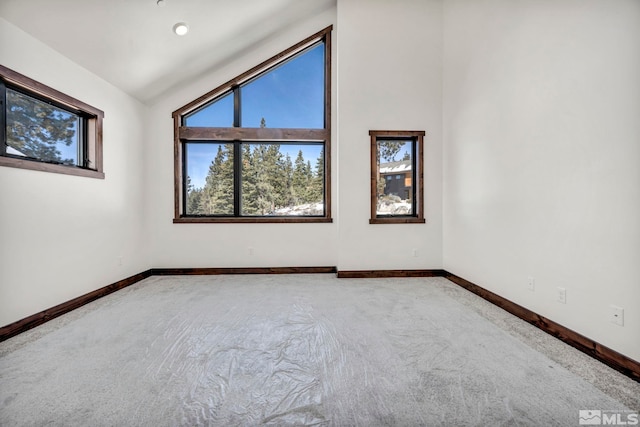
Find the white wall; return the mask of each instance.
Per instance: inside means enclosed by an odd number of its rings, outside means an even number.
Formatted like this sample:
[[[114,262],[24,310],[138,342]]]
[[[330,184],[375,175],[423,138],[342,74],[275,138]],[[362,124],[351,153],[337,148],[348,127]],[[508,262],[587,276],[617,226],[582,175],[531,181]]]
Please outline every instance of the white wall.
[[[150,267],[310,266],[335,265],[341,270],[444,268],[640,361],[640,220],[640,143],[640,3],[634,0],[562,0],[553,2],[494,0],[339,0],[336,8],[287,29],[231,62],[167,94],[148,109],[0,18],[0,63],[105,111],[105,181],[0,167],[0,325],[7,324]],[[335,24],[333,110],[333,224],[173,224],[173,136],[171,111],[329,24]],[[369,136],[370,129],[425,130],[425,224],[369,225]],[[607,318],[609,304],[625,307],[625,327],[613,326]],[[556,303],[556,287],[567,288],[567,304]],[[527,276],[537,279],[534,293],[526,289]],[[124,266],[117,266],[117,256],[124,256]]]
[[[173,224],[174,199],[173,184],[173,129],[172,112],[205,93],[320,30],[335,23],[335,7],[280,33],[249,52],[243,52],[233,61],[220,68],[212,70],[200,78],[185,84],[178,90],[168,94],[150,107],[147,146],[148,182],[146,195],[147,211],[147,232],[150,237],[148,249],[154,267],[275,267],[298,266],[336,266],[335,248],[337,227],[335,223],[291,224]],[[336,169],[336,156],[332,160],[332,169]],[[335,196],[336,186],[335,179],[331,188]],[[249,256],[249,248],[253,248],[253,254]]]
[[[640,2],[633,0],[567,0],[548,2],[536,0],[446,0],[444,11],[444,132],[445,149],[444,177],[444,268],[639,361],[640,358]],[[625,327],[616,326],[608,321],[608,308],[611,303],[625,308]],[[567,288],[567,304],[556,302],[557,286]],[[535,277],[535,292],[526,289],[527,276]]]
[[[339,257],[337,261],[339,270],[384,269],[421,269],[442,267],[442,143],[441,139],[442,113],[441,79],[442,67],[442,2],[436,1],[339,0],[338,5],[338,145],[338,193]],[[370,145],[369,130],[425,130],[425,210],[426,224],[369,224],[370,214]],[[413,248],[418,250],[418,257],[413,257]]]
[[[0,17],[0,64],[54,88],[104,111],[104,167],[106,178],[102,180],[4,167],[0,167],[0,325],[3,326],[149,268],[142,237],[144,168],[142,141],[146,109],[130,97],[62,56]],[[120,267],[116,259],[123,256],[123,263]]]
[[[165,97],[151,107],[148,146],[149,159],[147,205],[151,255],[153,267],[336,266],[342,270],[365,269],[442,268],[441,167],[441,47],[441,5],[439,1],[417,2],[409,0],[402,2],[339,1],[338,7],[286,31],[251,52],[246,52],[222,69],[217,69]],[[173,149],[171,112],[204,93],[327,25],[335,24],[334,33],[332,184],[333,224],[172,224],[173,206]],[[428,134],[425,140],[426,224],[369,225],[369,129],[425,130]],[[387,29],[401,25],[402,31],[393,32]],[[419,257],[413,257],[413,249],[418,249]],[[385,27],[384,31],[375,28],[377,23]],[[253,255],[248,254],[248,247],[253,248]]]

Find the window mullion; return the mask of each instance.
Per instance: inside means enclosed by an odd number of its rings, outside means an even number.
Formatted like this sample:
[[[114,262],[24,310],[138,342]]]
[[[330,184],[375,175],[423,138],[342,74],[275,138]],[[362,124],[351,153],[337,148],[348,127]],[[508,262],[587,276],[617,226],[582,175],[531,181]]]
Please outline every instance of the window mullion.
[[[241,141],[234,141],[234,168],[234,192],[233,190],[234,197],[234,216],[238,217],[241,213],[240,209],[241,205],[241,164],[242,166],[241,157]]]
[[[6,112],[8,107],[6,100],[6,87],[3,81],[0,79],[0,104],[2,108],[0,110],[0,136],[2,143],[0,149],[0,155],[6,155],[7,147],[6,136]]]
[[[416,197],[417,193],[417,188],[418,180],[417,182],[418,171],[418,161],[420,161],[417,156],[417,138],[414,137],[412,140],[412,198],[412,215],[417,215],[418,205],[418,201]]]
[[[233,89],[234,99],[234,122],[233,126],[236,127],[241,127],[241,100],[240,87],[236,85]]]
[[[181,155],[182,153],[182,178],[183,176],[182,185],[182,195],[181,193],[182,198],[183,214],[188,214],[187,210],[188,190],[188,154],[187,152],[188,148],[188,144],[184,142],[181,142],[182,146]]]
[[[233,187],[233,194],[234,216],[239,218],[241,211],[240,212],[241,205],[241,157],[241,142],[236,139],[233,143],[233,160],[234,158],[233,167]],[[241,127],[241,100],[240,87],[238,86],[233,87],[234,101],[234,122],[233,126],[237,128]]]
[[[85,119],[83,116],[78,116],[78,129],[77,138],[79,139],[78,144],[78,151],[77,155],[78,159],[78,166],[80,167],[87,168],[88,166],[86,152],[87,154],[86,142],[87,144],[87,136],[86,132]]]

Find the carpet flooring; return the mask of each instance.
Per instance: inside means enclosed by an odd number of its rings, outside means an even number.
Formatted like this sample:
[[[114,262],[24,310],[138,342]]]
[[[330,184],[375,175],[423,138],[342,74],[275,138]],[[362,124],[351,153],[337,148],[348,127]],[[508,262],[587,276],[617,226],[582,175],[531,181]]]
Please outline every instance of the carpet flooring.
[[[167,276],[149,278],[0,344],[0,426],[68,425],[73,426],[193,426],[197,425],[366,426],[577,426],[580,410],[602,410],[628,414],[640,408],[640,385],[547,336],[479,299],[443,278],[336,279],[334,275]]]

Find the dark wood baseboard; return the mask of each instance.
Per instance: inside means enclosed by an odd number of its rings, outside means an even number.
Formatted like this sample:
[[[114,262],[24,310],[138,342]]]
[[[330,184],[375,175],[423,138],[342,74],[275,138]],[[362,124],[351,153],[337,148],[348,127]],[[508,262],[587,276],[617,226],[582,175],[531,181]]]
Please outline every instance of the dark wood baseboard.
[[[441,269],[423,270],[373,270],[337,271],[336,267],[277,267],[275,268],[154,268],[132,276],[40,312],[0,328],[0,342],[40,325],[93,301],[152,276],[183,275],[259,274],[337,273],[337,278],[378,278],[401,277],[443,277],[551,335],[633,379],[640,382],[640,363],[563,326],[454,274]]]
[[[429,269],[425,270],[367,270],[337,271],[337,278],[379,278],[402,277],[441,277],[446,274],[446,270],[436,269]]]
[[[78,297],[45,310],[0,328],[0,342],[4,341],[10,338],[35,327],[43,324],[64,314],[114,292],[129,286],[151,276],[151,269],[147,271],[134,275]]]
[[[213,275],[236,274],[305,274],[328,273],[337,273],[336,267],[278,267],[268,268],[259,267],[257,268],[155,268],[151,269],[152,275],[166,276],[167,275]]]
[[[336,273],[336,267],[276,267],[274,268],[156,268],[145,271],[83,295],[50,308],[0,328],[0,342],[4,341],[30,329],[34,328],[86,304],[152,276],[181,275],[210,275],[233,274],[281,274],[324,273]]]
[[[575,348],[633,379],[640,382],[640,363],[555,322],[479,286],[467,280],[446,271],[444,277],[462,287],[534,326]]]

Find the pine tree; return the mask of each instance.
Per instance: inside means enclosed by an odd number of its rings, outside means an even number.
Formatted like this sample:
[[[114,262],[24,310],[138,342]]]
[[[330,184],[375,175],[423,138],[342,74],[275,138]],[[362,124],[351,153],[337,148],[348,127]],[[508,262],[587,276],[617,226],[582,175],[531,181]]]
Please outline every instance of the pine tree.
[[[272,198],[273,206],[272,210],[283,207],[287,205],[287,192],[288,180],[283,169],[285,166],[283,155],[280,151],[280,144],[270,144],[266,152],[265,164],[268,175],[268,180],[272,190],[273,195]]]
[[[307,185],[306,194],[306,198],[305,202],[310,203],[315,202],[315,198],[313,192],[313,177],[314,179],[311,163],[310,161],[307,161],[305,169],[306,179]]]
[[[258,213],[256,189],[256,173],[254,165],[254,158],[250,144],[243,144],[242,149],[242,186],[241,207],[243,215],[254,215]]]
[[[187,192],[186,215],[197,215],[202,214],[200,206],[203,192],[201,188],[195,188],[191,182],[191,178],[187,175]]]
[[[292,188],[293,164],[288,153],[284,158],[281,154],[277,164],[278,174],[277,205],[280,207],[289,207],[294,205],[294,200]]]
[[[266,146],[260,143],[254,150],[255,186],[255,202],[257,210],[256,214],[265,215],[268,211],[271,205],[270,200],[271,190],[268,179],[265,162]]]
[[[278,144],[257,144],[253,145],[245,144],[242,150],[242,215],[268,215],[276,209],[280,200],[281,186],[279,179],[278,162],[281,157]],[[266,120],[262,117],[260,123],[260,128],[266,128]]]
[[[294,202],[296,205],[309,203],[310,199],[309,185],[311,176],[310,163],[305,163],[302,150],[300,150],[297,156],[294,164],[294,168],[292,176],[292,190]]]
[[[208,175],[207,175],[199,209],[205,214],[210,215],[231,215],[234,213],[233,178],[234,174],[233,169],[233,144],[226,144],[218,146],[218,151],[215,158],[210,166]]]
[[[399,152],[403,146],[407,141],[389,140],[385,140],[383,141],[378,141],[378,163],[382,158],[388,162],[395,161],[395,157]]]
[[[243,197],[243,201],[254,206],[255,212],[252,214],[262,215],[266,215],[272,212],[275,206],[274,201],[274,193],[270,175],[274,173],[271,162],[268,144],[257,144],[253,150],[252,155],[252,167],[250,179],[254,181],[250,192]]]
[[[323,148],[316,162],[315,172],[314,173],[311,181],[310,196],[310,200],[315,203],[319,203],[323,202],[324,198],[324,148]]]
[[[60,144],[69,146],[73,143],[77,133],[76,125],[77,117],[58,108],[48,104],[40,102],[12,90],[7,90],[7,104],[6,131],[7,145],[17,150],[26,156],[48,161],[69,164],[75,164],[75,159],[62,159],[62,155],[55,145]]]

